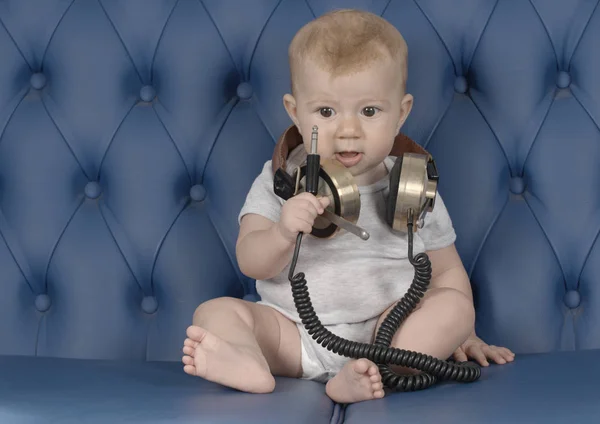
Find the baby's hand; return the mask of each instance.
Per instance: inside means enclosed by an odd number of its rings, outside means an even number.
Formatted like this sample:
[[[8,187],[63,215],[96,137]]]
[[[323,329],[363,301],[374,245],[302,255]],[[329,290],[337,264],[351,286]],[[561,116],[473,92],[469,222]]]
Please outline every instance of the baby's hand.
[[[304,192],[289,199],[283,206],[280,220],[277,225],[280,233],[288,242],[295,242],[298,233],[301,232],[308,234],[312,231],[312,227],[317,216],[323,213],[325,208],[329,205],[329,198],[325,197],[317,198],[313,194]]]
[[[492,360],[497,364],[505,364],[514,360],[515,354],[510,350],[504,347],[489,345],[473,333],[454,353],[454,359],[461,362],[466,361],[471,358],[476,360],[480,365],[485,367],[489,366],[488,360]]]

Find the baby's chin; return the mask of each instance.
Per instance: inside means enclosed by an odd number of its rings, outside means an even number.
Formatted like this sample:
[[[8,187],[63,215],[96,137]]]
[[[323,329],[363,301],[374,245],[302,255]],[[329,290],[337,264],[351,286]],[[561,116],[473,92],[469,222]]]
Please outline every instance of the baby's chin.
[[[363,163],[362,166],[356,166],[348,169],[355,179],[359,185],[366,185],[373,184],[378,181],[384,178],[388,175],[387,169],[383,163],[371,164]]]

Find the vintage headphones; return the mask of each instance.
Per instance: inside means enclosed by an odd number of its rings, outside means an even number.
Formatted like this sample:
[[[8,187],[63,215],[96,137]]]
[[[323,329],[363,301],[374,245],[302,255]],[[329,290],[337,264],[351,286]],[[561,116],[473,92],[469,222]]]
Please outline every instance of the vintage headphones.
[[[413,227],[414,232],[422,226],[425,215],[433,210],[437,193],[438,175],[435,163],[431,155],[413,140],[400,133],[395,139],[390,155],[398,158],[389,174],[390,182],[390,193],[387,202],[385,221],[396,231],[407,231],[407,220],[410,213],[414,215],[416,223]],[[320,159],[320,165],[318,187],[318,195],[329,197],[330,203],[325,213],[316,218],[311,235],[322,238],[332,237],[342,228],[364,239],[368,239],[368,232],[356,226],[360,213],[360,194],[351,174],[341,163],[334,159]],[[292,125],[284,132],[276,144],[272,159],[272,167],[274,175],[274,192],[285,201],[304,190],[308,164],[299,165],[291,176],[286,170],[286,161],[289,153],[303,142],[296,126]],[[311,137],[313,147],[318,142],[318,128],[314,126]]]
[[[295,273],[303,233],[298,234],[288,274],[293,298],[299,317],[307,331],[321,346],[337,354],[352,358],[366,358],[378,365],[384,386],[396,391],[414,391],[429,387],[439,380],[450,380],[469,382],[479,379],[481,371],[476,363],[455,363],[438,359],[426,354],[391,347],[392,338],[401,324],[416,307],[424,295],[431,280],[431,263],[425,251],[413,256],[413,236],[423,221],[425,214],[433,210],[437,191],[438,176],[436,166],[431,155],[405,135],[397,135],[390,155],[398,157],[390,173],[390,194],[387,201],[386,221],[394,230],[406,232],[408,241],[408,259],[415,269],[415,275],[409,289],[384,319],[378,330],[373,344],[358,342],[341,338],[322,325],[312,305],[304,272]],[[360,212],[360,194],[351,174],[342,164],[334,160],[321,160],[317,152],[318,128],[314,126],[311,138],[311,151],[307,156],[306,163],[296,168],[293,175],[286,173],[286,160],[290,151],[302,143],[302,138],[296,127],[292,126],[287,129],[277,143],[272,160],[275,193],[285,200],[303,191],[330,198],[330,204],[324,214],[320,215],[313,226],[311,234],[317,237],[332,237],[341,227],[365,240],[369,238],[368,232],[356,226]],[[419,374],[399,375],[390,369],[391,364],[421,370]]]

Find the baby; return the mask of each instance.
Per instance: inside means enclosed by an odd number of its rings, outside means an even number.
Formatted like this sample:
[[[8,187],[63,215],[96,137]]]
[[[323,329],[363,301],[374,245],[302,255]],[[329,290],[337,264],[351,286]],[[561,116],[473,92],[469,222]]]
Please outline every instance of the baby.
[[[330,239],[304,236],[296,269],[305,273],[312,302],[322,324],[335,334],[349,340],[372,343],[378,327],[388,313],[403,296],[412,282],[415,268],[407,260],[407,234],[393,231],[385,221],[385,201],[389,192],[389,172],[394,163],[390,154],[394,141],[411,110],[414,98],[406,92],[407,68],[407,45],[394,25],[373,14],[354,10],[339,10],[324,15],[301,28],[292,41],[289,50],[292,90],[283,99],[284,106],[303,142],[290,152],[286,165],[289,174],[304,161],[310,148],[312,126],[318,126],[319,136],[318,151],[322,159],[335,158],[351,172],[360,191],[361,208],[358,225],[368,231],[371,237],[366,241],[342,230]],[[268,393],[274,390],[276,375],[324,382],[327,396],[336,402],[349,403],[384,397],[384,391],[378,367],[367,359],[351,359],[335,354],[320,346],[304,329],[294,305],[288,277],[288,271],[298,232],[310,233],[315,220],[328,206],[328,199],[303,193],[284,201],[274,194],[272,163],[269,159],[253,184],[239,215],[240,230],[236,248],[237,259],[242,273],[256,280],[257,290],[262,300],[256,303],[234,298],[217,298],[201,304],[196,310],[183,347],[184,372],[245,392]],[[455,231],[439,193],[435,205],[414,238],[414,255],[426,250],[432,263],[432,277],[429,289],[415,311],[407,318],[393,338],[392,346],[428,354],[437,358],[464,361],[471,357],[485,367],[490,359],[500,364],[514,360],[514,354],[506,348],[489,346],[476,336],[474,329],[475,316],[469,279],[454,246]],[[408,373],[417,371],[395,367],[396,372]]]

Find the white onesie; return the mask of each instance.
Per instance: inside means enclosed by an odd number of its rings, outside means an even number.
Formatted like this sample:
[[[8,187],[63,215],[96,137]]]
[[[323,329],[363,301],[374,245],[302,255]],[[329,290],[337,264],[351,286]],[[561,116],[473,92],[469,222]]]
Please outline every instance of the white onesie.
[[[361,207],[357,224],[371,235],[367,242],[341,229],[332,239],[321,239],[310,236],[303,237],[295,272],[304,272],[311,301],[322,324],[335,334],[350,340],[367,343],[372,343],[377,322],[382,313],[405,294],[414,278],[414,268],[407,259],[408,249],[406,233],[393,231],[385,220],[386,201],[389,191],[389,175],[372,185],[359,187]],[[319,345],[305,330],[295,308],[288,278],[289,263],[280,274],[273,279],[256,281],[256,289],[261,298],[260,303],[272,307],[297,324],[302,339],[302,356],[303,378],[325,382],[334,376],[349,359],[333,353]],[[434,211],[426,215],[423,228],[419,229],[413,240],[413,254],[428,250],[435,250],[451,245],[456,237],[452,223],[442,199],[438,192]],[[274,193],[272,165],[269,159],[253,183],[239,215],[238,221],[246,214],[252,213],[261,215],[275,222],[279,221],[283,200]],[[290,153],[286,165],[288,173],[292,174],[295,167],[306,159],[305,147],[301,144]],[[384,162],[389,172],[393,166],[396,157],[389,156]]]

